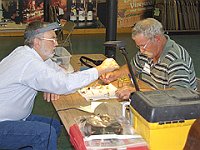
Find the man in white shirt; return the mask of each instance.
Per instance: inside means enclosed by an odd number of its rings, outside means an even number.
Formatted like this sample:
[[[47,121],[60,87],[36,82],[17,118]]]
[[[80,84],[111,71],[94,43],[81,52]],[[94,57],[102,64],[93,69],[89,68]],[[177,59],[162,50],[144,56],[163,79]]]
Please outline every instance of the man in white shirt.
[[[57,146],[57,138],[60,132],[60,124],[57,120],[36,115],[31,114],[34,103],[34,101],[37,91],[45,92],[45,99],[48,101],[57,99],[59,94],[68,94],[73,92],[80,88],[85,86],[94,81],[97,80],[100,75],[118,68],[119,67],[113,59],[106,59],[100,66],[71,74],[67,74],[64,69],[60,67],[50,59],[54,54],[55,47],[58,45],[55,32],[54,30],[60,28],[59,23],[50,23],[52,24],[36,21],[29,24],[26,29],[24,34],[25,40],[25,45],[17,47],[15,50],[0,62],[0,77],[1,79],[0,84],[0,149],[35,149],[42,150],[44,149],[55,150]]]

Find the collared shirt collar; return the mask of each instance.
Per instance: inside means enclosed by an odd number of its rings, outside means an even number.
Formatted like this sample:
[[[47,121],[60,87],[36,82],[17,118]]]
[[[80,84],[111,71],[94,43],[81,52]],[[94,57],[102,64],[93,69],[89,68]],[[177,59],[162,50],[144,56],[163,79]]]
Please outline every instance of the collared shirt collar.
[[[35,58],[39,58],[37,59],[44,61],[42,58],[37,52],[34,48],[30,48],[29,46],[25,45],[24,48],[29,51],[35,56],[37,57]]]
[[[162,53],[159,59],[158,58],[158,63],[162,62],[161,61],[166,55],[170,49],[169,47],[172,47],[173,43],[173,39],[172,41],[169,36],[165,34],[165,36],[167,39],[167,41],[164,48]]]

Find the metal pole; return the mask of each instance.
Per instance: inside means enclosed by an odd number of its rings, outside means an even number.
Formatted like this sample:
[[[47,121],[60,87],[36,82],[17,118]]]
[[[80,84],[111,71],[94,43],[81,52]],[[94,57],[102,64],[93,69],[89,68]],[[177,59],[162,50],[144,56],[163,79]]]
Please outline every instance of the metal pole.
[[[135,87],[136,91],[140,91],[140,89],[136,79],[135,75],[133,71],[129,60],[128,59],[128,55],[127,57],[128,53],[126,51],[125,47],[123,47],[119,48],[119,49],[124,56],[125,59],[128,66],[129,71],[131,75],[132,81]]]
[[[50,4],[48,0],[47,1],[45,0],[44,3],[44,21],[48,22],[49,20],[49,8]]]
[[[107,7],[106,12],[106,41],[114,41],[116,40],[117,26],[117,16],[118,4],[118,0],[106,0],[106,9]],[[115,60],[116,54],[116,48],[113,47],[109,47],[105,46],[105,55],[108,57],[114,58]]]

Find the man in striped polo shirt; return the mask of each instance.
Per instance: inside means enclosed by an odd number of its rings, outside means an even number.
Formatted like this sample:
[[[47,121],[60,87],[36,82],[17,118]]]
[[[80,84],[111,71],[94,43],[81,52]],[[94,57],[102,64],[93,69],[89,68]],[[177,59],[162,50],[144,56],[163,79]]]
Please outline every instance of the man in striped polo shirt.
[[[145,82],[153,88],[156,89],[179,88],[190,88],[196,90],[197,86],[194,67],[192,60],[187,51],[183,47],[172,40],[169,36],[164,34],[163,26],[160,22],[152,18],[147,18],[136,23],[132,31],[132,39],[135,41],[136,45],[139,49],[138,53],[135,56],[130,62],[132,66],[134,72],[141,80]],[[119,69],[113,72],[105,74],[100,77],[103,82],[107,83],[113,81],[122,76],[130,73],[126,64]],[[120,98],[124,99],[128,99],[131,92],[135,91],[134,87],[125,86],[117,90],[116,95]]]

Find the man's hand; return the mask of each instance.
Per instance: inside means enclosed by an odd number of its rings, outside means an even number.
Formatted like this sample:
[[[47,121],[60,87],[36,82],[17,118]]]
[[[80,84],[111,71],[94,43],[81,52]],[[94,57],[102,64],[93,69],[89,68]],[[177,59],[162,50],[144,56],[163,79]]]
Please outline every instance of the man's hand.
[[[117,80],[117,78],[119,78],[123,76],[124,75],[128,75],[129,73],[129,71],[127,65],[123,65],[123,66],[116,70],[112,72],[106,73],[101,75],[100,78],[103,82],[107,84],[115,80]]]
[[[121,99],[129,99],[130,98],[130,94],[135,91],[135,88],[130,86],[125,86],[121,88],[119,88],[116,92],[116,96],[120,98]]]
[[[44,100],[46,100],[48,102],[52,101],[57,100],[59,99],[59,95],[50,93],[44,92],[43,96]]]
[[[100,77],[103,73],[104,74],[108,72],[111,72],[117,69],[119,69],[119,66],[113,58],[108,58],[104,60],[102,64],[96,67],[97,71],[98,69],[99,75]]]
[[[108,84],[113,81],[117,79],[118,77],[117,72],[110,72],[105,74],[104,74],[100,76],[100,81],[101,79],[104,83]]]

